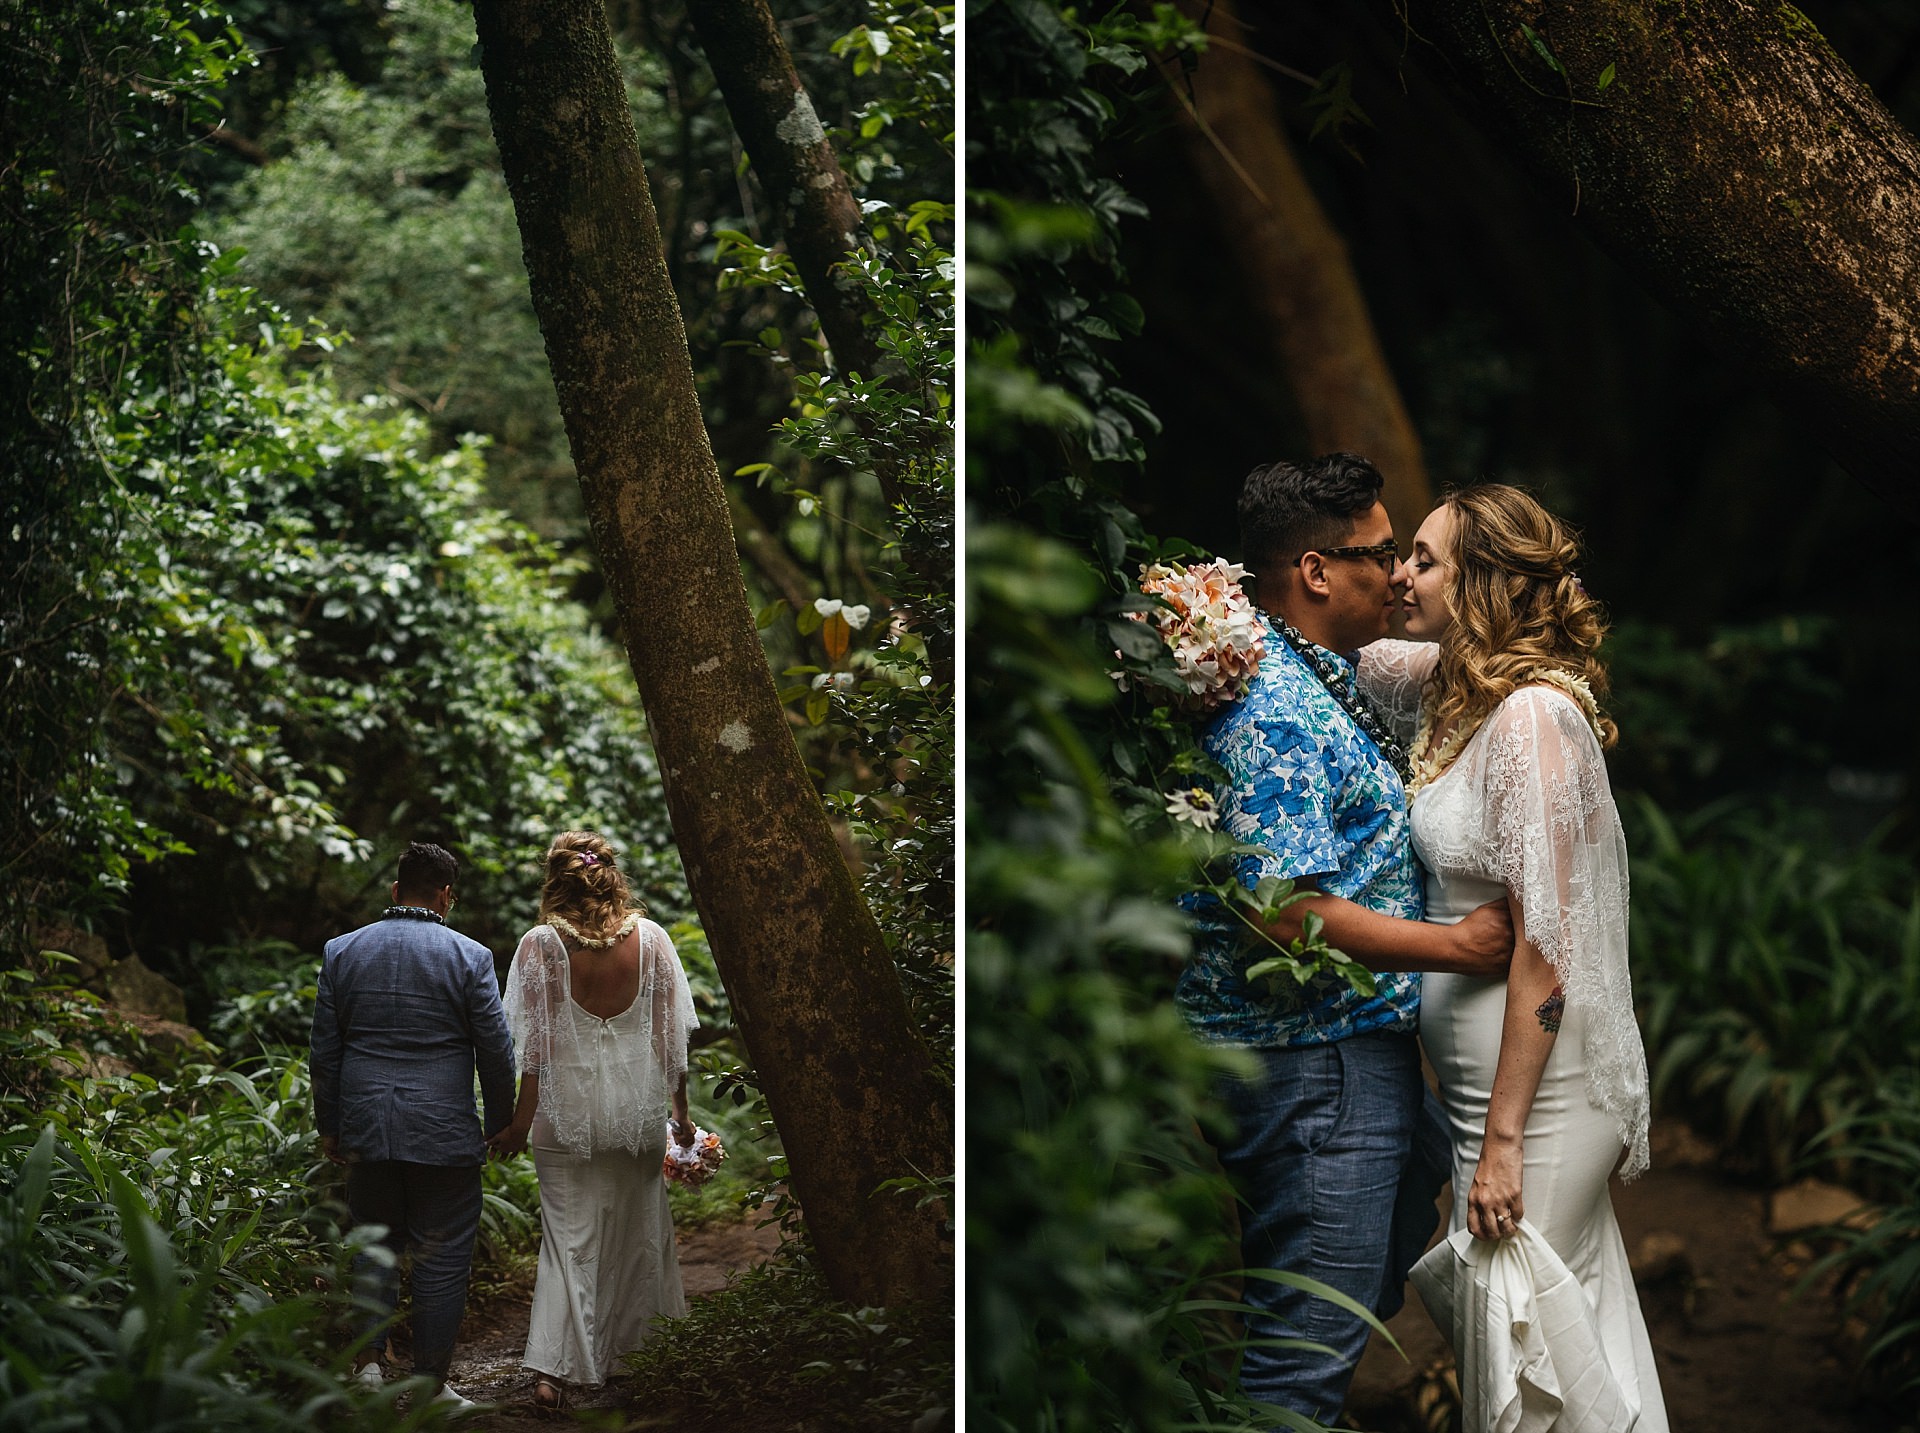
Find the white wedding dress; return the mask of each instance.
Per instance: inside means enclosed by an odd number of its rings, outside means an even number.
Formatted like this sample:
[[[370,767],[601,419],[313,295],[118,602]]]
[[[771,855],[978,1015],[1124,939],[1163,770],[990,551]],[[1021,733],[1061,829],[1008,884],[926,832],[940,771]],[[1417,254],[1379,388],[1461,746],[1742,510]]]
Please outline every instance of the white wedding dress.
[[[1627,970],[1627,870],[1625,844],[1598,740],[1578,702],[1557,688],[1530,685],[1515,692],[1473,733],[1447,771],[1416,793],[1411,809],[1414,847],[1427,874],[1427,919],[1451,923],[1490,900],[1515,893],[1529,937],[1558,974],[1566,1000],[1563,1018],[1525,1126],[1521,1232],[1508,1241],[1476,1241],[1466,1229],[1468,1193],[1480,1153],[1505,1018],[1506,981],[1432,973],[1422,976],[1420,1038],[1439,1079],[1453,1138],[1454,1188],[1450,1234],[1415,1267],[1413,1282],[1455,1348],[1468,1433],[1666,1433],[1668,1425],[1652,1351],[1607,1185],[1616,1164],[1630,1177],[1647,1167],[1648,1083]],[[1437,646],[1387,641],[1364,649],[1361,685],[1410,741]]]
[[[639,988],[628,1009],[606,1020],[591,1014],[572,1000],[567,950],[552,926],[538,925],[521,938],[502,998],[522,1072],[539,1072],[538,1104],[529,1139],[540,1185],[542,1234],[524,1365],[562,1380],[597,1385],[650,1336],[655,1316],[682,1316],[686,1309],[663,1170],[672,1094],[687,1069],[688,1036],[695,1023],[689,986],[669,937],[656,923],[640,920]]]

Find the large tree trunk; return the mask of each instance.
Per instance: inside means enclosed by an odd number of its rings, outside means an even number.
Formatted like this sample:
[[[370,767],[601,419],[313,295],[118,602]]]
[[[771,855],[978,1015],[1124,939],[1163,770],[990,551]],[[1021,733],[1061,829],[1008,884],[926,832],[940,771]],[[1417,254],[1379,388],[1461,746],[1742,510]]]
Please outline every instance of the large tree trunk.
[[[1169,74],[1194,175],[1221,218],[1249,303],[1272,336],[1307,429],[1309,444],[1318,452],[1351,451],[1372,459],[1385,478],[1384,502],[1403,541],[1408,541],[1432,506],[1432,493],[1420,442],[1379,343],[1345,244],[1318,203],[1293,153],[1272,87],[1247,53],[1248,37],[1229,0],[1183,0],[1183,7],[1214,39],[1191,77]]]
[[[1920,516],[1920,147],[1792,6],[1736,0],[1706,7],[1623,0],[1397,0],[1388,21],[1409,38],[1412,55],[1435,52],[1472,95],[1489,130],[1516,150],[1610,252],[1718,345],[1746,362],[1811,424],[1835,457],[1909,520]]]
[[[601,0],[479,0],[476,10],[490,110],[523,240],[532,291],[591,525],[650,726],[690,887],[787,1154],[792,1184],[829,1281],[841,1298],[868,1305],[936,1295],[951,1282],[950,1254],[936,1209],[896,1193],[874,1194],[882,1180],[952,1170],[951,1119],[928,1052],[915,1033],[887,948],[848,871],[788,729],[746,600],[725,500],[695,394],[686,342]]]

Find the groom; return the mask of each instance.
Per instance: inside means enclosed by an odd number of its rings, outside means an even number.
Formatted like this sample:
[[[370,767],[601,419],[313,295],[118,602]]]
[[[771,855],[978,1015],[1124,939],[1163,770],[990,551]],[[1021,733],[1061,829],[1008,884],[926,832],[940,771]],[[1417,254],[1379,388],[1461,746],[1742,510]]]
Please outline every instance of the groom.
[[[1437,1227],[1436,1195],[1449,1174],[1450,1147],[1443,1114],[1423,1082],[1416,1033],[1420,970],[1503,975],[1513,938],[1503,902],[1485,906],[1454,926],[1424,924],[1423,879],[1412,854],[1401,752],[1392,732],[1355,689],[1357,649],[1384,636],[1408,580],[1381,497],[1382,475],[1364,458],[1337,453],[1300,464],[1276,463],[1249,474],[1238,505],[1245,565],[1258,577],[1258,599],[1268,619],[1267,653],[1248,693],[1202,732],[1202,746],[1228,773],[1218,798],[1220,830],[1262,851],[1242,858],[1236,875],[1249,890],[1269,875],[1316,893],[1288,910],[1270,934],[1282,942],[1298,935],[1308,909],[1323,919],[1326,942],[1379,973],[1375,995],[1361,996],[1341,982],[1285,992],[1244,980],[1251,954],[1223,920],[1202,921],[1176,1000],[1198,1038],[1248,1050],[1258,1073],[1223,1083],[1223,1101],[1236,1129],[1218,1151],[1243,1200],[1242,1258],[1245,1268],[1288,1270],[1326,1283],[1386,1318],[1402,1306],[1405,1277]],[[1329,1422],[1338,1415],[1369,1331],[1363,1321],[1330,1302],[1262,1279],[1248,1278],[1242,1299],[1253,1308],[1240,1382],[1248,1397]],[[1258,1344],[1288,1339],[1326,1345],[1333,1353]]]
[[[447,927],[457,873],[456,858],[437,845],[415,842],[400,857],[390,905],[377,921],[327,943],[311,1036],[311,1067],[317,1126],[326,1158],[347,1166],[347,1201],[354,1225],[381,1224],[389,1231],[383,1242],[396,1258],[410,1245],[413,1249],[411,1325],[415,1373],[436,1381],[435,1401],[461,1409],[473,1406],[444,1383],[465,1304],[470,1261],[482,1206],[481,1171],[487,1149],[473,1099],[476,1068],[486,1109],[486,1128],[497,1132],[510,1123],[514,1096],[514,1058],[490,951]],[[379,1299],[390,1315],[398,1300],[399,1270],[360,1256],[355,1272],[377,1278]],[[377,1346],[356,1376],[375,1385],[382,1379]]]

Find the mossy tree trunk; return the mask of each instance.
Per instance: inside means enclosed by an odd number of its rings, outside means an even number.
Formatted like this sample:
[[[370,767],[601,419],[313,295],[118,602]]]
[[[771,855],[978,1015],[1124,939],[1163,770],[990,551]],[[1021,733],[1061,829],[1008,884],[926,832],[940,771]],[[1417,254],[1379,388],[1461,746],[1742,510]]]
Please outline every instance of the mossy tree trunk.
[[[748,607],[724,494],[696,397],[686,340],[601,0],[478,0],[476,11],[490,111],[518,221],[531,288],[591,526],[660,761],[672,821],[693,896],[790,1163],[792,1185],[830,1283],[841,1298],[868,1305],[937,1295],[951,1283],[951,1249],[936,1208],[875,1187],[887,1179],[952,1170],[951,1117],[929,1053],[915,1032],[887,947],[845,864],[788,728]]]
[[[784,240],[833,353],[836,367],[873,378],[880,353],[864,327],[869,305],[857,286],[833,271],[862,243],[862,211],[764,0],[689,0],[688,13],[724,98],[729,115],[772,209],[773,226]]]
[[[1169,74],[1191,170],[1219,216],[1247,297],[1271,335],[1315,452],[1351,451],[1372,459],[1385,478],[1384,501],[1402,542],[1407,542],[1432,507],[1432,491],[1419,439],[1379,342],[1345,244],[1317,201],[1292,150],[1272,86],[1251,57],[1246,31],[1229,0],[1183,0],[1182,8],[1205,25],[1212,42],[1192,75]]]
[[[1380,16],[1405,38],[1410,56],[1434,58],[1468,92],[1489,131],[1518,153],[1610,253],[1719,346],[1746,363],[1806,420],[1841,464],[1911,520],[1920,515],[1920,148],[1796,8],[1766,0],[1725,0],[1712,6],[1645,0],[1398,0]]]

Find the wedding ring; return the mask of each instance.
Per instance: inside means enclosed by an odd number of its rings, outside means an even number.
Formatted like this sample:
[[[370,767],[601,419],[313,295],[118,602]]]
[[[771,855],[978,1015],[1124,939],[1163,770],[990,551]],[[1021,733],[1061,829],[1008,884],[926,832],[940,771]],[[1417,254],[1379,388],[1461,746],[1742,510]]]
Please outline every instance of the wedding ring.
[[[1502,1213],[1497,1216],[1498,1222],[1512,1222],[1512,1216],[1507,1213]]]

